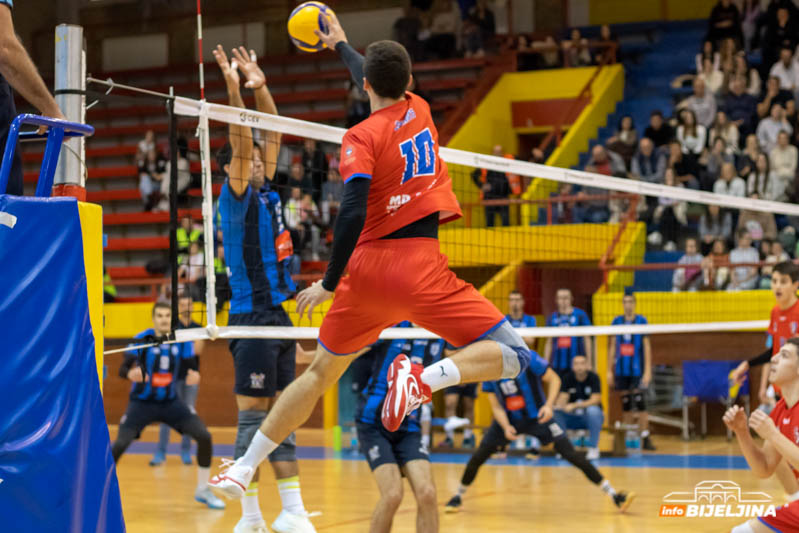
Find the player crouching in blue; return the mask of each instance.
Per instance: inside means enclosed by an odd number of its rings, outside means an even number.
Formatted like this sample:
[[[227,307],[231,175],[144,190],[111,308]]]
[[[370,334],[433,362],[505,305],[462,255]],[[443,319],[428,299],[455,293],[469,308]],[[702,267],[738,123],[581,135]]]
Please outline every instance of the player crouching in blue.
[[[520,435],[525,434],[537,437],[543,445],[553,442],[555,451],[566,460],[581,470],[590,481],[599,486],[602,491],[609,496],[621,511],[625,511],[635,497],[634,493],[614,490],[609,481],[583,456],[575,451],[562,428],[553,419],[553,406],[560,391],[561,381],[556,372],[550,368],[544,359],[533,351],[530,366],[516,378],[483,383],[483,390],[488,393],[494,420],[484,435],[480,445],[468,462],[457,494],[452,497],[445,507],[447,513],[458,512],[462,505],[462,499],[468,488],[474,480],[479,469],[494,453],[503,449]],[[546,395],[543,386],[544,382],[547,386]]]
[[[417,504],[416,530],[420,533],[434,533],[438,531],[438,519],[436,491],[427,447],[423,445],[420,423],[420,409],[407,416],[398,430],[393,433],[384,428],[381,419],[381,412],[388,390],[386,376],[390,365],[401,352],[411,357],[414,343],[404,340],[394,340],[386,350],[379,351],[374,359],[370,378],[360,397],[356,413],[356,424],[361,451],[365,455],[379,488],[380,498],[371,518],[370,533],[387,533],[391,531],[394,516],[403,498],[403,477],[407,478],[413,491]],[[399,326],[411,326],[405,322]],[[443,341],[431,341],[440,345]]]
[[[197,443],[197,484],[195,499],[213,509],[225,509],[225,503],[214,495],[208,486],[212,453],[212,438],[203,421],[176,395],[176,383],[182,367],[186,368],[186,385],[197,385],[200,379],[196,356],[182,344],[156,346],[126,352],[124,361],[120,368],[120,376],[129,379],[133,384],[128,407],[120,422],[117,438],[112,447],[113,458],[116,462],[147,425],[156,422],[163,422],[180,433],[192,437]],[[171,329],[171,307],[168,303],[158,302],[154,305],[152,315],[154,328],[148,329],[137,335],[137,339],[165,336]]]
[[[587,460],[594,460],[600,457],[598,445],[600,435],[604,420],[604,416],[601,405],[601,387],[598,375],[589,369],[587,358],[579,354],[572,359],[572,371],[564,376],[556,403],[557,407],[554,413],[554,417],[560,427],[568,430],[587,429],[589,433],[588,450],[586,456]]]

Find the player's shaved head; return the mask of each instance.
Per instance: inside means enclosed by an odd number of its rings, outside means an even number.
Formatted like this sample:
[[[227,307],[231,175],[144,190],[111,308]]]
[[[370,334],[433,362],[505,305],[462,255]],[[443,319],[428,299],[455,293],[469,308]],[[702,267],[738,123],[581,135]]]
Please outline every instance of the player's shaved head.
[[[399,99],[404,93],[409,85],[411,73],[411,62],[409,54],[403,46],[397,42],[389,40],[381,40],[370,44],[366,49],[364,67],[364,75],[369,84],[377,95],[384,98]]]

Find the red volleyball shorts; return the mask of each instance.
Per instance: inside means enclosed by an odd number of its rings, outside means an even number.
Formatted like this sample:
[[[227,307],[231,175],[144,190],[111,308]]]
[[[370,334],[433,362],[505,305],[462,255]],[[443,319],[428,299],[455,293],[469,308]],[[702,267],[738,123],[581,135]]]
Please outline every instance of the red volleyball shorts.
[[[348,265],[349,275],[343,277],[336,290],[333,303],[323,321],[320,331],[319,342],[330,352],[337,355],[351,354],[375,342],[383,329],[407,320],[436,334],[458,348],[466,345],[493,331],[504,319],[504,315],[471,285],[459,279],[448,267],[447,257],[440,252],[439,240],[430,238],[409,238],[405,239],[374,240],[356,247]]]
[[[775,531],[783,533],[799,533],[799,501],[793,501],[776,509],[776,516],[759,517],[758,520],[765,524]]]

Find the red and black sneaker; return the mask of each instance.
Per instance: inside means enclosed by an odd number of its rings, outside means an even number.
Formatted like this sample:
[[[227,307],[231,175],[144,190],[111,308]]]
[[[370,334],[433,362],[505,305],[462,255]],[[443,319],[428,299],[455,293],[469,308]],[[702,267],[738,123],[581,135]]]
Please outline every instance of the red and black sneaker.
[[[421,375],[423,369],[422,365],[413,364],[406,355],[400,354],[394,359],[387,372],[388,391],[384,403],[381,417],[384,427],[391,432],[396,431],[401,425],[406,416],[424,403],[431,401],[432,393],[429,386],[422,382]]]

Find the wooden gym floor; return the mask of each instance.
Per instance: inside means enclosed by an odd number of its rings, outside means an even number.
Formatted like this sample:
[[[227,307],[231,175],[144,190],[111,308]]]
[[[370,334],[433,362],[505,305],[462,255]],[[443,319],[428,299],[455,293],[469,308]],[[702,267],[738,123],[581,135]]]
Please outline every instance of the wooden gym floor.
[[[605,495],[569,464],[549,457],[531,461],[513,458],[486,463],[466,496],[462,511],[453,515],[443,514],[443,507],[457,487],[468,456],[460,454],[434,454],[434,474],[441,508],[440,531],[453,533],[556,532],[722,532],[743,521],[739,518],[665,518],[658,516],[664,495],[672,491],[692,491],[697,483],[707,480],[729,480],[740,484],[742,491],[764,491],[774,498],[775,505],[783,503],[784,494],[775,480],[757,480],[751,475],[735,442],[727,443],[722,437],[686,443],[673,436],[657,438],[658,452],[631,457],[598,460],[599,469],[617,489],[634,490],[638,496],[626,514],[620,514]],[[226,511],[210,510],[192,500],[197,477],[195,467],[182,465],[177,454],[169,454],[165,465],[148,467],[157,431],[152,425],[120,461],[118,473],[127,528],[130,533],[208,532],[231,531],[241,515],[239,502],[229,502]],[[307,510],[323,512],[312,520],[319,532],[367,532],[370,516],[379,495],[365,460],[345,450],[339,459],[325,444],[325,436],[321,430],[298,431],[301,488]],[[268,524],[279,514],[280,502],[272,473],[268,468],[260,483],[260,506]],[[407,484],[404,501],[395,518],[393,532],[414,533],[415,505]],[[212,472],[218,471],[219,456],[231,456],[235,428],[212,428],[215,442],[215,455]],[[602,449],[610,448],[610,435],[603,434]],[[172,433],[171,453],[177,450],[177,434]],[[114,439],[117,428],[111,427],[111,434]]]

